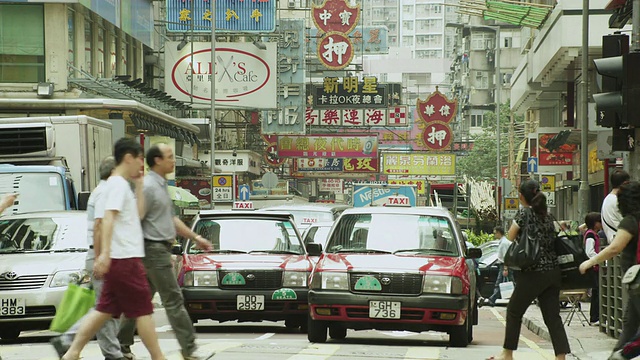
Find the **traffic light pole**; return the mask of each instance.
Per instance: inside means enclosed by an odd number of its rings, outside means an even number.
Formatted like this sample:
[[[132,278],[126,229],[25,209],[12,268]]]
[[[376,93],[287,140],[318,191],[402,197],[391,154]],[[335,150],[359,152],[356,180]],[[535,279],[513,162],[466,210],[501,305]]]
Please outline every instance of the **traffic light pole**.
[[[581,141],[580,164],[580,185],[578,193],[579,215],[579,222],[583,222],[590,209],[589,205],[590,191],[588,179],[588,161],[589,157],[588,144],[588,132],[589,128],[588,113],[588,86],[589,46],[589,0],[583,0],[582,15],[582,38],[581,71],[582,92],[581,101]],[[640,0],[634,0],[634,6],[636,2]]]
[[[632,38],[631,51],[640,51],[640,0],[633,0],[632,17]]]

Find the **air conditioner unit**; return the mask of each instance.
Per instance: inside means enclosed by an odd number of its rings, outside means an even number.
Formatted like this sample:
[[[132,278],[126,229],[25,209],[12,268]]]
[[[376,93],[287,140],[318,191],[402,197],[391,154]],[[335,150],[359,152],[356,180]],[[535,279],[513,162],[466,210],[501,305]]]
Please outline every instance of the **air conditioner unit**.
[[[289,0],[288,3],[288,8],[292,9],[295,8],[296,8],[296,1],[294,0]]]

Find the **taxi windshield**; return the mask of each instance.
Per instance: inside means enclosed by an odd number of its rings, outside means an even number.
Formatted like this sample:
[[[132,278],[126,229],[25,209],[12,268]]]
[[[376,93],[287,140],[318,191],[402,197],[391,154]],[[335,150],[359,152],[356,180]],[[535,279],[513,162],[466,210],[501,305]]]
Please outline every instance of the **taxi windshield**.
[[[291,222],[271,219],[262,219],[234,218],[232,219],[202,219],[197,222],[194,231],[211,241],[213,245],[213,252],[248,253],[270,253],[293,254],[305,254],[304,248]],[[200,253],[192,242],[189,250],[190,254]]]
[[[448,220],[444,217],[408,214],[349,214],[343,216],[328,242],[325,252],[332,253],[348,252],[410,254],[418,254],[452,256],[459,256],[459,251],[453,228]]]
[[[83,249],[88,249],[86,220],[83,215],[82,217],[40,217],[5,220],[0,220],[0,253],[24,251],[53,251],[74,248]]]

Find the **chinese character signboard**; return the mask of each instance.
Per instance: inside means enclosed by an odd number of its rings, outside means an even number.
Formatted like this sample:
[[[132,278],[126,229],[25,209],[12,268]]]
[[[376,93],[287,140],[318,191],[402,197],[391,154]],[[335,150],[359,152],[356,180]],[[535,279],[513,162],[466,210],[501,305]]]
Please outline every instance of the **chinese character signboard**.
[[[294,172],[335,172],[356,174],[357,173],[379,173],[378,158],[348,158],[344,159],[328,158],[297,158],[295,163]]]
[[[384,26],[357,26],[350,32],[348,36],[353,46],[353,50],[356,56],[360,56],[363,54],[387,54],[389,49],[388,40],[388,29]],[[307,51],[308,55],[313,55],[318,50],[318,41],[323,39],[326,37],[324,33],[313,28],[307,29],[307,40],[309,45]]]
[[[383,153],[383,173],[390,175],[455,175],[455,154],[450,154],[413,153],[410,154],[391,153]]]
[[[344,159],[344,166],[343,173],[379,173],[379,162],[377,158],[352,158],[350,159]]]
[[[371,135],[359,135],[333,134],[331,135],[293,136],[278,136],[278,141],[277,145],[279,157],[295,157],[316,158],[320,157],[341,158],[376,158],[378,149],[377,136]]]
[[[261,50],[250,43],[216,43],[216,92],[215,96],[216,106],[234,108],[277,109],[276,94],[277,85],[276,77],[276,44],[267,42],[265,50]],[[193,42],[194,52],[192,57],[189,46],[177,51],[177,42],[167,42],[165,48],[165,68],[169,71],[165,84],[165,91],[176,99],[186,102],[193,100],[195,104],[210,106],[211,96],[211,58],[210,43]]]
[[[329,127],[333,126],[354,127],[388,126],[387,109],[323,109],[317,110],[307,107],[305,113],[305,121],[307,126],[322,126]]]
[[[418,195],[425,195],[426,193],[426,181],[422,179],[390,179],[386,182],[390,185],[415,185],[417,190]]]
[[[320,7],[312,5],[312,14],[313,20],[318,30],[325,34],[323,37],[317,41],[317,51],[319,60],[328,68],[334,70],[338,70],[343,69],[349,65],[354,55],[353,45],[349,37],[349,33],[356,27],[360,17],[360,4],[353,7],[348,5],[346,0],[325,0]]]
[[[344,179],[327,179],[325,178],[320,180],[318,184],[319,186],[318,190],[322,192],[330,192],[339,193],[343,192],[344,183]]]
[[[343,169],[343,159],[319,158],[298,158],[295,162],[297,167],[297,171],[306,172],[310,171],[331,172],[341,172]]]
[[[426,147],[432,150],[440,151],[449,149],[453,140],[453,135],[449,124],[454,117],[457,110],[457,100],[450,100],[444,95],[438,91],[436,86],[436,90],[428,97],[426,101],[417,100],[417,111],[419,118],[426,124],[420,124],[423,131],[421,142]]]
[[[278,28],[280,34],[278,48],[278,106],[280,110],[273,114],[268,114],[262,120],[262,134],[305,134],[305,123],[304,118],[305,108],[304,47],[303,41],[305,24],[303,19],[281,19]]]
[[[213,183],[213,202],[233,202],[233,184],[232,175],[214,175],[212,179]]]
[[[322,84],[309,84],[307,92],[309,96],[307,103],[310,107],[317,108],[386,108],[390,106],[398,106],[401,101],[401,95],[402,91],[401,84],[397,83],[389,84],[379,84],[376,77],[364,77],[362,82],[356,77],[346,77],[341,80],[336,77],[325,77]]]
[[[277,0],[215,0],[215,13],[216,31],[239,32],[274,32],[276,25],[276,10]],[[211,0],[167,0],[167,31],[172,32],[185,32],[190,31],[193,24],[193,32],[210,32],[212,21]]]

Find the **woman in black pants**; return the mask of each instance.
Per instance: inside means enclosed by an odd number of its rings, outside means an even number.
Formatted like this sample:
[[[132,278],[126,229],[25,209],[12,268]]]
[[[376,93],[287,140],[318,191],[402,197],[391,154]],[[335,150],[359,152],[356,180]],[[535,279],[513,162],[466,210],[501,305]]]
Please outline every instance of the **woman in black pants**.
[[[521,182],[519,193],[520,201],[523,206],[518,212],[511,227],[508,232],[507,238],[512,241],[517,238],[520,230],[526,223],[527,233],[534,237],[539,243],[540,253],[536,263],[530,267],[521,270],[513,293],[507,307],[505,336],[502,353],[488,359],[497,360],[513,360],[513,352],[517,349],[523,316],[530,304],[537,298],[545,323],[548,328],[557,360],[564,360],[566,354],[571,353],[566,333],[560,315],[559,299],[561,275],[554,248],[554,242],[556,235],[553,218],[547,213],[546,197],[541,191],[538,183],[532,179]]]

